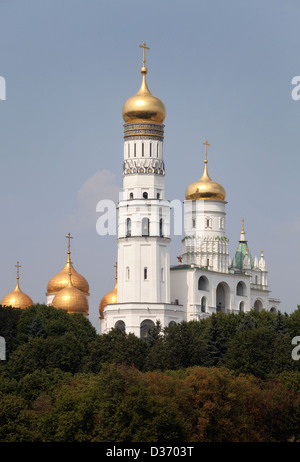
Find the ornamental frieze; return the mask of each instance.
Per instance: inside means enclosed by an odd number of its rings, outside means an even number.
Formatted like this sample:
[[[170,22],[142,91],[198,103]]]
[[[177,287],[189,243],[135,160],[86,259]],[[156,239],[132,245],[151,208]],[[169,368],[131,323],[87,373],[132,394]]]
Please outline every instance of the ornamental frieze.
[[[163,160],[159,159],[126,159],[123,164],[123,174],[127,175],[128,174],[133,174],[137,173],[144,174],[148,174],[146,173],[152,174],[165,175],[165,169]]]

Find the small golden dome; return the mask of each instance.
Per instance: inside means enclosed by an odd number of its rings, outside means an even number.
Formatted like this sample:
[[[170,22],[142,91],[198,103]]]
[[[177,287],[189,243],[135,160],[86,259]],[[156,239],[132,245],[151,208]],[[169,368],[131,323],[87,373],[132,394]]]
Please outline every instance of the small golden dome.
[[[166,110],[162,101],[158,98],[151,94],[146,82],[147,69],[145,66],[145,48],[147,48],[144,43],[139,47],[142,47],[144,51],[143,66],[141,69],[142,79],[142,83],[138,92],[127,100],[124,105],[122,111],[122,115],[125,123],[148,122],[163,124],[166,114]]]
[[[115,287],[109,292],[105,295],[103,297],[100,302],[99,307],[100,318],[103,319],[103,314],[105,306],[109,304],[113,304],[117,303],[117,283],[116,281]]]
[[[87,294],[89,294],[89,285],[86,279],[75,270],[72,264],[70,256],[71,255],[70,248],[70,239],[72,239],[70,233],[66,236],[69,241],[67,254],[68,254],[66,265],[64,267],[60,272],[53,277],[51,279],[48,283],[47,288],[47,295],[55,294],[61,290],[68,285],[69,281],[69,272],[71,267],[72,275],[72,282],[73,286]]]
[[[47,289],[47,295],[55,294],[61,290],[68,285],[69,278],[68,273],[69,275],[69,269],[71,266],[72,272],[72,278],[73,286],[87,294],[89,293],[89,285],[86,279],[75,270],[71,262],[70,258],[70,254],[68,254],[68,258],[65,266],[58,274],[51,278],[52,279],[48,282]]]
[[[89,311],[89,306],[87,298],[85,294],[80,290],[75,287],[72,283],[71,276],[69,276],[69,281],[66,287],[60,290],[55,296],[52,302],[52,306],[58,309],[62,309],[70,313],[81,313],[87,316]]]
[[[116,273],[115,280],[116,280],[114,288],[109,292],[103,296],[99,305],[100,320],[101,319],[103,319],[103,314],[105,306],[109,304],[116,304],[117,302],[117,265],[116,268]]]
[[[215,200],[224,201],[226,196],[226,192],[222,185],[218,183],[213,181],[210,177],[208,173],[207,166],[207,151],[205,151],[204,171],[202,177],[197,181],[189,185],[186,190],[185,195],[185,200]],[[203,143],[207,146],[207,142]]]
[[[21,290],[19,284],[19,270],[20,266],[18,261],[17,264],[17,283],[15,289],[11,292],[2,298],[1,305],[4,306],[25,309],[28,307],[33,305],[33,302],[31,298],[23,292]]]

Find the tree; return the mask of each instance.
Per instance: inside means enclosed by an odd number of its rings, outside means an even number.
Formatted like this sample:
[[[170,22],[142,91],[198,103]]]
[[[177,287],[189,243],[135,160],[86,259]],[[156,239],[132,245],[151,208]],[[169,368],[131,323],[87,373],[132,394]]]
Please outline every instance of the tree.
[[[42,329],[47,337],[61,337],[68,333],[72,334],[86,347],[89,343],[91,341],[96,338],[96,330],[85,316],[80,313],[70,314],[61,309],[57,309],[52,306],[36,304],[22,311],[17,327],[16,338],[17,345],[20,345],[27,341],[38,332],[37,329]]]
[[[21,345],[12,353],[6,368],[7,373],[11,377],[15,378],[19,380],[27,374],[30,374],[39,369],[43,369],[47,372],[51,372],[58,368],[65,372],[70,372],[73,374],[81,371],[84,365],[84,360],[86,349],[84,344],[80,342],[74,334],[69,333],[57,338],[50,337],[46,338],[30,338],[28,342]]]
[[[40,337],[44,338],[47,337],[47,331],[39,315],[36,315],[33,319],[31,323],[28,327],[28,336],[31,337]]]
[[[271,326],[262,326],[252,329],[246,329],[237,333],[228,343],[228,347],[225,358],[225,366],[239,373],[249,373],[261,378],[264,379],[274,371],[274,364],[279,355],[278,344],[276,344],[276,334],[274,330]],[[290,360],[287,356],[284,360]]]
[[[286,334],[287,332],[287,328],[285,325],[285,320],[283,316],[280,311],[278,311],[275,318],[273,322],[273,326],[276,333],[279,334]]]
[[[4,307],[0,305],[0,336],[4,338],[6,343],[6,359],[8,360],[11,353],[15,346],[15,341],[17,329],[18,322],[20,317],[22,313],[22,310],[18,308]]]
[[[109,333],[98,336],[89,346],[88,352],[84,361],[84,369],[86,372],[91,371],[96,373],[100,371],[103,363],[123,364],[132,365],[141,370],[143,370],[145,366],[145,362],[148,349],[147,343],[143,340],[131,333],[127,334],[119,329],[114,327]]]
[[[211,324],[208,330],[206,341],[207,340],[205,365],[209,367],[222,365],[224,357],[227,348],[226,344],[226,340],[224,336],[223,331],[218,322],[218,317],[214,314],[212,314],[211,318]]]
[[[150,350],[147,360],[147,370],[163,370],[170,369],[174,370],[202,364],[204,360],[205,346],[203,335],[202,336],[203,330],[200,322],[187,322],[183,321],[183,322],[166,327],[163,331],[163,335],[159,337]]]
[[[250,314],[245,314],[237,327],[236,332],[241,332],[244,330],[257,328],[257,323],[256,319],[249,315]]]

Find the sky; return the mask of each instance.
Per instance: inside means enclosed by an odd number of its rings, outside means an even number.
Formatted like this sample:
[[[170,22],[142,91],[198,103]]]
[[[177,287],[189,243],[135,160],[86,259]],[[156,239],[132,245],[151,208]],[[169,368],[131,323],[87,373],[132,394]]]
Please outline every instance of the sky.
[[[270,296],[281,299],[281,311],[291,313],[300,303],[298,288],[300,269],[299,155],[300,139],[299,121],[300,101],[293,98],[300,69],[299,51],[300,33],[299,25],[300,3],[296,0],[184,0],[126,0],[0,0],[0,88],[5,81],[5,99],[0,100],[0,207],[1,213],[0,266],[0,299],[15,287],[16,261],[20,262],[20,286],[37,303],[46,303],[47,282],[65,266],[67,252],[67,233],[72,234],[71,256],[75,269],[88,280],[90,287],[90,320],[99,331],[99,304],[103,295],[113,288],[117,253],[117,235],[100,236],[95,227],[100,215],[96,210],[97,202],[106,199],[117,201],[122,186],[123,150],[123,129],[122,106],[127,99],[138,91],[141,81],[142,50],[138,46],[145,41],[150,50],[146,53],[147,82],[151,92],[162,100],[166,107],[164,150],[166,198],[184,201],[185,188],[203,175],[204,141],[209,140],[208,170],[211,177],[226,188],[226,234],[229,239],[229,251],[232,259],[237,248],[243,217],[250,251],[255,258],[263,249],[267,265]],[[171,264],[177,264],[177,256],[181,251],[181,236],[171,236]]]

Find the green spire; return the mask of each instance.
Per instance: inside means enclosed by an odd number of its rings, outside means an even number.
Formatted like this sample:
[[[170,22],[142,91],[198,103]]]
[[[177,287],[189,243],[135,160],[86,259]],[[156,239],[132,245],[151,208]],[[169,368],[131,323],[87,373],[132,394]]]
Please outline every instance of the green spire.
[[[233,260],[230,268],[242,270],[244,269],[244,262],[246,255],[247,255],[250,261],[250,268],[253,269],[254,267],[254,262],[248,247],[248,243],[245,237],[244,224],[244,219],[242,219],[242,229],[241,231],[239,243]]]

